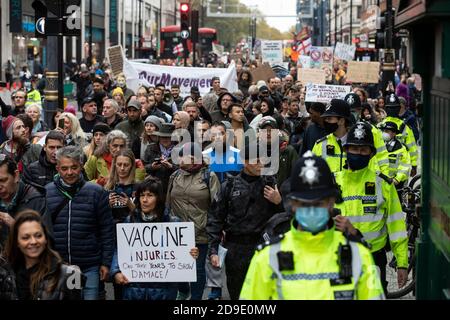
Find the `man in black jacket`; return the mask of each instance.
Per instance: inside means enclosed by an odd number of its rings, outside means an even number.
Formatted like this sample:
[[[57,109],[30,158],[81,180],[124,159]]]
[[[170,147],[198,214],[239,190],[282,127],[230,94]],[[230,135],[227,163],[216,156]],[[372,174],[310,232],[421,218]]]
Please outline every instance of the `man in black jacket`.
[[[50,131],[45,138],[45,145],[44,145],[40,155],[39,160],[32,163],[24,169],[23,181],[32,185],[39,191],[45,194],[45,185],[53,181],[54,177],[57,173],[56,166],[56,151],[64,147],[65,141],[64,135],[60,132],[56,131]]]
[[[323,124],[324,120],[320,117],[325,111],[325,105],[321,103],[317,102],[313,103],[308,111],[311,116],[311,122],[305,132],[302,146],[300,156],[304,154],[307,150],[311,151],[316,141],[326,136],[327,134],[324,128]]]
[[[0,156],[0,246],[4,243],[9,232],[9,228],[13,225],[15,216],[21,211],[25,209],[31,209],[43,214],[45,213],[45,199],[35,188],[20,181],[20,175],[15,162],[10,158],[2,154]]]
[[[211,206],[206,225],[209,242],[209,255],[212,266],[219,267],[218,247],[224,231],[225,233],[224,247],[228,249],[225,261],[228,291],[232,300],[238,299],[246,273],[265,224],[275,214],[283,211],[282,200],[274,176],[261,176],[263,167],[259,156],[250,151],[250,145],[255,146],[257,144],[246,141],[243,157],[244,167],[240,174],[235,177],[230,177],[222,184],[221,189],[216,195]]]
[[[58,174],[53,182],[46,186],[47,211],[44,217],[45,222],[54,241],[54,248],[61,255],[62,259],[70,264],[78,265],[87,279],[82,295],[85,300],[95,300],[99,298],[99,283],[107,279],[112,260],[114,245],[114,224],[108,198],[108,194],[101,186],[84,180],[82,173],[83,151],[75,146],[66,146],[56,153]]]

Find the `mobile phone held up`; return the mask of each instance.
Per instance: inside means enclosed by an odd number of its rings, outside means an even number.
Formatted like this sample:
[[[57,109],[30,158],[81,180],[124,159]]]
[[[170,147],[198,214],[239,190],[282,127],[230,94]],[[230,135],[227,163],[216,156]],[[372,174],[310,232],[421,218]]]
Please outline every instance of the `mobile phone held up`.
[[[65,127],[64,122],[65,124],[64,118],[60,118],[58,121],[58,127],[62,129],[64,129],[64,125]]]

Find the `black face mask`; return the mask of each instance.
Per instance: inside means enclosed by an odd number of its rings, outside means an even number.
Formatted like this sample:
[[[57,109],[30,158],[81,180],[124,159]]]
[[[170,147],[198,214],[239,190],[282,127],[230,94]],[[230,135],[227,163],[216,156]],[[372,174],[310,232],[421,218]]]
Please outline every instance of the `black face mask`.
[[[329,123],[325,121],[324,122],[324,128],[327,134],[329,134],[333,133],[337,130],[339,126],[338,123]]]
[[[348,165],[351,170],[359,170],[364,168],[367,167],[371,158],[371,155],[364,155],[349,153],[347,153],[347,161]]]
[[[387,116],[392,117],[399,117],[400,108],[398,107],[386,107],[386,112]]]

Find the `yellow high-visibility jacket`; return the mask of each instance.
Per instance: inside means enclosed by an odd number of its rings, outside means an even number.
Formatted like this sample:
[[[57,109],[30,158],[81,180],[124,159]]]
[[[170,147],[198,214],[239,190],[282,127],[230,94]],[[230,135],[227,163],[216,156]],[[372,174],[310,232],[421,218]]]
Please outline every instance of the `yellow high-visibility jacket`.
[[[314,235],[309,232],[296,230],[291,224],[291,230],[286,233],[281,241],[272,244],[256,252],[251,261],[240,295],[240,299],[251,300],[283,299],[288,300],[346,300],[385,299],[379,276],[370,251],[361,244],[350,241],[352,256],[352,276],[346,284],[339,281],[339,268],[337,252],[340,244],[346,244],[347,240],[341,232],[332,228]],[[292,269],[280,268],[278,257],[278,252],[292,253],[293,261]]]

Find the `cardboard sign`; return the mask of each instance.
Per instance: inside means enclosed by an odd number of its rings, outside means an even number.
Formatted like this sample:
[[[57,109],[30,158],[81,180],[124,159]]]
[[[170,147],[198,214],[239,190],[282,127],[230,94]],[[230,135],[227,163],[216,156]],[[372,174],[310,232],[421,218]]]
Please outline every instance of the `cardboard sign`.
[[[347,81],[350,81],[354,83],[379,83],[379,74],[380,62],[350,61],[348,62],[347,77]]]
[[[354,58],[356,47],[352,45],[348,45],[341,42],[337,42],[336,45],[334,52],[334,57],[344,60],[348,61],[352,61]]]
[[[217,44],[213,43],[212,45],[213,51],[218,57],[222,57],[224,52],[224,46],[222,45]]]
[[[347,94],[351,92],[351,86],[332,85],[314,84],[308,84],[304,87],[306,87],[306,93],[305,102],[316,102],[327,103],[333,99],[344,99]]]
[[[191,249],[195,247],[195,238],[194,223],[190,222],[174,223],[120,223],[116,225],[117,235],[117,241],[118,259],[120,271],[126,276],[129,282],[195,282],[197,278],[196,273],[196,261],[189,253]]]
[[[121,45],[117,45],[109,48],[107,49],[109,64],[110,62],[111,67],[114,77],[123,72],[124,58],[122,47]]]
[[[272,68],[271,68],[269,64],[262,64],[262,65],[255,69],[251,69],[250,71],[252,75],[252,78],[255,83],[260,80],[266,81],[266,83],[269,78],[275,77],[276,75]]]
[[[311,69],[305,69],[301,68],[299,69],[298,70],[298,80],[301,81],[303,85],[305,85],[309,83],[318,84],[325,84],[325,71],[321,69],[315,69],[309,68]]]
[[[271,65],[280,64],[280,66],[283,62],[283,56],[282,41],[262,41],[261,44],[261,49],[263,62],[267,62],[271,64]]]

